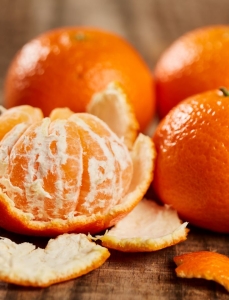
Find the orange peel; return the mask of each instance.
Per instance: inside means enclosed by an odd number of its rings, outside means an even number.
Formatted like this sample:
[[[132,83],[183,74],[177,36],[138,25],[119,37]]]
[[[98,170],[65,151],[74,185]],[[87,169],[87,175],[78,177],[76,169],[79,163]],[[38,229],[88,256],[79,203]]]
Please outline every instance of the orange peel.
[[[101,240],[103,246],[125,252],[146,252],[159,250],[176,244],[183,241],[187,238],[188,229],[186,227],[188,223],[186,222],[182,224],[175,210],[167,206],[161,206],[154,202],[154,201],[143,199],[127,216],[120,221],[110,230],[105,233],[105,235],[95,237]]]
[[[174,257],[174,262],[176,263],[177,267],[175,270],[177,276],[184,278],[202,278],[208,280],[213,280],[220,284],[224,286],[229,293],[229,258],[226,256],[215,252],[207,251],[199,251],[197,252],[187,253]]]
[[[128,148],[131,149],[138,134],[139,129],[139,125],[135,115],[134,110],[131,104],[127,95],[119,82],[111,82],[104,90],[94,95],[89,103],[86,108],[87,112],[94,115],[98,117],[102,120],[110,127],[112,131],[116,133],[119,138],[122,139]]]
[[[64,234],[54,239],[50,239],[45,249],[37,248],[33,245],[29,243],[25,243],[17,244],[6,238],[0,238],[0,250],[1,254],[0,259],[0,279],[6,282],[25,286],[42,287],[46,287],[52,284],[75,278],[85,274],[101,266],[107,259],[110,255],[107,249],[94,243],[84,234]]]

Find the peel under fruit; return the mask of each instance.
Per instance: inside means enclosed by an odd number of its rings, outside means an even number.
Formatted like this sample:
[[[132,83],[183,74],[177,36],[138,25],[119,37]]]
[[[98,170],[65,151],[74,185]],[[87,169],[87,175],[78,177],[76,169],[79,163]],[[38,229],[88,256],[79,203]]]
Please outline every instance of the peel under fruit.
[[[101,240],[103,246],[125,252],[146,252],[159,250],[176,244],[182,241],[186,240],[188,231],[186,227],[188,223],[186,222],[182,224],[180,219],[179,219],[176,211],[167,206],[160,206],[153,201],[149,200],[143,199],[138,204],[130,213],[116,224],[112,229],[107,231],[103,236],[96,237]]]

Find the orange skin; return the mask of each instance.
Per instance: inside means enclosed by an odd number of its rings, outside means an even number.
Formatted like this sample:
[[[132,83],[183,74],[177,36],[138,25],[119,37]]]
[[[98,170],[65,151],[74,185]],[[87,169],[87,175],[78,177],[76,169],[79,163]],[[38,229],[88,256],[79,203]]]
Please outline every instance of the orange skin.
[[[175,270],[178,277],[193,278],[203,278],[209,280],[213,280],[217,282],[222,285],[229,291],[229,258],[226,256],[215,252],[205,251],[196,252],[188,253],[174,257],[174,261],[178,267]]]
[[[129,97],[133,105],[138,120],[140,124],[141,130],[144,130],[151,120],[154,114],[155,99],[154,98],[154,84],[152,74],[138,53],[123,39],[113,34],[94,29],[75,27],[58,29],[44,33],[28,43],[19,51],[9,68],[6,78],[4,95],[5,101],[5,105],[7,108],[18,105],[27,104],[40,107],[43,111],[45,116],[49,115],[52,109],[59,107],[68,107],[75,112],[85,112],[86,107],[91,99],[93,94],[104,89],[111,81],[118,81],[124,86]]]
[[[196,94],[209,90],[216,89],[222,86],[229,87],[229,62],[228,58],[229,38],[229,26],[213,26],[204,28],[197,29],[190,32],[176,40],[162,55],[158,61],[154,71],[157,97],[157,106],[158,112],[161,118],[165,116],[176,104],[190,96]]]
[[[195,225],[215,231],[222,232],[229,232],[229,138],[228,130],[229,126],[229,97],[224,95],[218,89],[191,97],[177,105],[160,123],[154,135],[153,139],[157,152],[157,156],[154,177],[154,187],[160,199],[165,203],[172,205],[173,208],[177,210],[182,219]]]

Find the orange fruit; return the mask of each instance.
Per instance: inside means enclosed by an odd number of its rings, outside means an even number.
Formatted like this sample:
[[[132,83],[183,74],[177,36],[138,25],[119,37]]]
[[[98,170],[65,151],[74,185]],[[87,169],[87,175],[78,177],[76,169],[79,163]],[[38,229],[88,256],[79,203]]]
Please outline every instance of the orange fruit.
[[[129,187],[133,170],[132,162],[127,150],[112,133],[96,118],[91,115],[79,114],[81,115],[73,115],[70,119],[64,120],[57,119],[52,122],[47,118],[33,124],[23,133],[13,146],[8,156],[8,171],[0,178],[0,183],[7,196],[14,201],[16,208],[31,215],[38,221],[48,221],[54,218],[68,219],[71,214],[80,215],[84,214],[88,216],[93,213],[105,213],[111,206],[116,204],[125,194]],[[10,140],[12,135],[8,134],[5,139]],[[6,144],[4,137],[2,142]]]
[[[39,106],[43,111],[45,116],[49,115],[52,109],[59,107],[68,107],[75,112],[84,112],[94,93],[98,92],[105,88],[109,82],[117,80],[124,86],[133,106],[139,123],[142,130],[145,129],[151,120],[154,112],[154,87],[152,74],[147,66],[136,50],[123,39],[115,34],[96,29],[90,28],[73,27],[71,28],[61,28],[46,32],[27,43],[18,53],[12,62],[6,76],[4,95],[5,101],[5,105],[7,108],[24,104],[28,104],[32,106]]]
[[[156,192],[162,201],[172,206],[179,214],[181,218],[195,225],[215,231],[224,232],[229,232],[229,162],[229,136],[228,132],[229,124],[229,95],[226,90],[214,90],[190,97],[173,108],[159,124],[153,137],[157,153],[153,184]]]
[[[45,249],[37,248],[33,245],[27,242],[17,244],[6,238],[1,238],[0,242],[1,254],[1,259],[5,262],[0,264],[0,280],[10,283],[24,286],[45,287],[81,276],[101,266],[107,259],[110,255],[108,250],[90,241],[89,237],[88,237],[83,234],[63,234],[54,239],[50,239]]]
[[[201,278],[209,280],[213,280],[217,282],[222,285],[229,291],[229,258],[226,256],[215,252],[205,251],[200,251],[198,252],[188,253],[174,257],[174,261],[178,267],[175,270],[178,277],[187,278]]]
[[[20,233],[49,236],[56,235],[67,232],[93,233],[98,232],[113,225],[135,207],[145,194],[152,180],[155,154],[154,145],[149,137],[139,133],[130,151],[124,143],[125,135],[122,140],[110,129],[106,123],[97,117],[87,113],[74,113],[67,109],[57,109],[51,113],[52,119],[48,117],[30,124],[26,123],[17,124],[4,136],[0,143],[0,210],[4,218],[0,218],[0,226],[6,229]],[[121,110],[125,102],[120,106],[115,106],[117,110]],[[127,113],[126,118],[130,117],[133,122],[132,115]],[[114,101],[119,101],[119,98],[114,97]]]
[[[229,63],[228,58],[229,36],[229,25],[220,25],[201,28],[191,31],[177,39],[162,55],[157,62],[154,73],[155,79],[157,98],[157,105],[159,114],[162,118],[168,113],[171,108],[181,101],[192,95],[204,92],[204,91],[216,89],[221,86],[225,86],[229,87]]]

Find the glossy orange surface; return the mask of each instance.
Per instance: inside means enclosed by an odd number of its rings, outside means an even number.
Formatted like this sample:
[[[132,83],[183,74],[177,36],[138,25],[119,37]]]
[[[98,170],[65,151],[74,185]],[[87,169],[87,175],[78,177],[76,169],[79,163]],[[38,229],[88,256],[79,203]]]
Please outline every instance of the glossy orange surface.
[[[229,38],[229,26],[216,26],[200,28],[190,32],[176,40],[161,56],[155,68],[155,77],[157,96],[157,103],[159,114],[162,118],[166,115],[172,107],[189,96],[209,90],[215,89],[224,86],[229,87],[229,62],[228,58]]]
[[[195,225],[216,231],[225,232],[229,232],[229,151],[229,97],[218,90],[215,90],[191,97],[174,108],[170,112],[161,122],[156,130],[153,138],[157,152],[157,157],[154,176],[154,187],[158,195],[163,202],[172,205],[178,212],[184,221],[188,221]]]
[[[94,93],[104,89],[111,81],[117,80],[123,85],[133,104],[136,115],[142,130],[146,127],[153,117],[155,104],[153,79],[150,71],[138,53],[123,39],[113,34],[94,29],[75,27],[77,28],[66,28],[58,29],[45,33],[26,44],[19,52],[10,66],[6,79],[5,92],[5,106],[10,107],[17,105],[26,104],[40,107],[43,111],[45,116],[48,116],[52,109],[59,107],[68,107],[75,112],[84,112],[86,107]]]
[[[203,278],[209,280],[213,280],[221,284],[229,291],[229,258],[226,256],[215,252],[205,251],[200,251],[198,252],[188,253],[174,257],[174,261],[178,267],[175,270],[178,277],[193,278]]]

